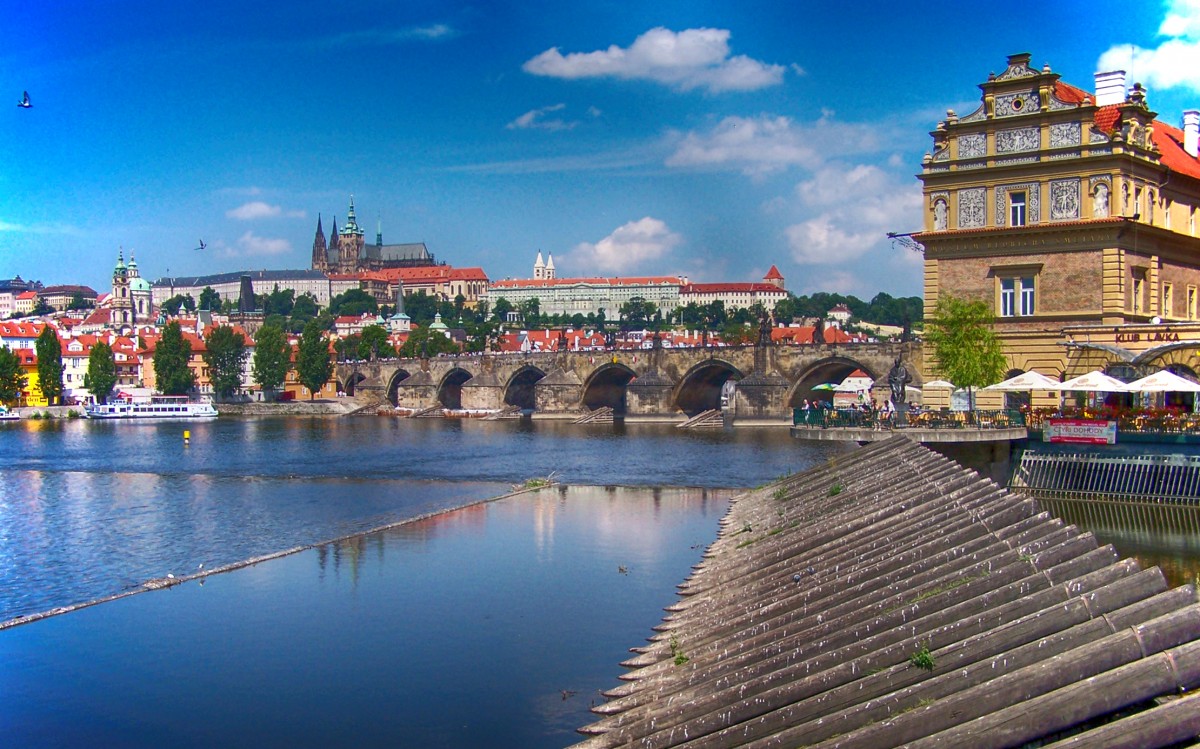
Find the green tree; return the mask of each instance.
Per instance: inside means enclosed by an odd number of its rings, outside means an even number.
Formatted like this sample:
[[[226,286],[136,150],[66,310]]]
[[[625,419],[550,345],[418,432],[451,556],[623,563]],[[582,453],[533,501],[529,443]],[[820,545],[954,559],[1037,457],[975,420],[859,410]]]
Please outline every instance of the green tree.
[[[392,358],[396,357],[396,351],[388,339],[388,331],[381,325],[370,325],[363,328],[361,333],[357,351],[359,359],[372,360],[382,358]]]
[[[252,377],[264,391],[271,392],[279,390],[283,385],[291,365],[291,347],[282,328],[272,325],[264,325],[257,333],[252,364]]]
[[[114,355],[111,347],[108,343],[101,341],[93,346],[89,356],[87,372],[84,377],[84,386],[100,404],[106,403],[118,380]]]
[[[317,317],[320,311],[316,300],[311,294],[305,293],[295,300],[291,312],[291,320],[288,330],[294,333],[301,333],[307,323]]]
[[[329,380],[333,373],[333,363],[330,357],[327,339],[324,331],[314,319],[306,324],[298,345],[296,368],[300,383],[310,390],[310,400],[314,399],[316,394]]]
[[[329,309],[333,316],[359,316],[367,312],[374,313],[378,312],[378,304],[374,297],[361,289],[351,289],[334,297],[330,302]]]
[[[433,320],[438,310],[438,303],[436,297],[429,295],[422,289],[405,296],[405,311],[415,325],[425,325]]]
[[[1006,362],[1000,341],[993,328],[993,314],[987,303],[981,300],[969,301],[949,295],[944,295],[939,298],[933,319],[925,321],[925,337],[936,361],[934,372],[959,386],[968,388],[971,409],[974,409],[974,388],[990,385],[1001,380],[1006,369]]]
[[[244,364],[249,353],[244,336],[229,326],[219,326],[212,329],[206,337],[203,358],[209,369],[209,378],[214,390],[219,397],[227,397],[238,392],[241,387]]]
[[[360,334],[351,334],[344,337],[336,339],[333,343],[334,351],[339,361],[354,360],[360,358],[358,353],[361,340]]]
[[[496,300],[493,307],[492,314],[494,319],[501,323],[507,322],[508,314],[513,310],[513,306],[511,302],[505,298],[501,297]]]
[[[0,345],[0,403],[15,403],[20,397],[26,382],[26,377],[20,365],[19,357],[7,348]]]
[[[63,366],[61,352],[61,346],[56,330],[49,325],[45,325],[35,342],[35,351],[37,358],[38,386],[50,405],[54,405],[60,402],[63,394]]]
[[[758,335],[756,326],[729,320],[723,326],[720,332],[721,340],[729,345],[742,345],[751,343],[755,341]]]
[[[277,314],[284,316],[291,315],[295,305],[294,289],[281,290],[277,283],[270,294],[264,296],[260,303],[260,307],[266,315]]]
[[[435,356],[441,353],[459,353],[459,347],[451,340],[439,332],[431,332],[428,327],[417,326],[412,328],[405,343],[401,348],[399,353],[401,357]]]
[[[53,307],[51,307],[46,299],[39,296],[35,304],[30,313],[30,316],[38,316],[51,314],[55,311]]]
[[[206,286],[200,293],[198,304],[199,309],[206,310],[221,311],[221,299],[219,293],[211,287]]]
[[[795,297],[790,295],[776,303],[773,312],[773,316],[777,324],[784,325],[792,323],[798,316],[798,308]]]
[[[176,294],[162,303],[162,309],[168,314],[173,316],[179,314],[180,310],[195,311],[196,307],[195,301],[190,295]]]
[[[191,351],[191,343],[183,337],[179,321],[173,321],[164,326],[153,356],[153,364],[158,391],[168,395],[184,395],[194,388],[195,374],[189,366]]]
[[[517,306],[517,310],[524,326],[529,329],[533,329],[539,327],[540,319],[540,300],[536,296],[527,300],[520,302]]]
[[[77,292],[76,291],[66,309],[71,311],[91,309],[96,305],[90,300],[85,300],[81,292]]]
[[[648,327],[658,311],[657,306],[641,297],[634,297],[620,306],[619,313],[622,321],[621,326],[622,330],[629,330]]]

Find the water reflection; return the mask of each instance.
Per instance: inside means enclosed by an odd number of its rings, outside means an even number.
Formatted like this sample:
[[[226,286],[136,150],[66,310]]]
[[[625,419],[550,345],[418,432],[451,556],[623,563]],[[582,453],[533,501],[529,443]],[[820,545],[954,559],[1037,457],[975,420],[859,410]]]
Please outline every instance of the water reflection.
[[[344,540],[208,579],[206,587],[188,583],[0,632],[0,662],[7,664],[0,685],[0,719],[8,743],[111,746],[342,745],[350,735],[356,746],[487,747],[532,749],[563,746],[577,739],[573,729],[591,720],[588,708],[613,681],[616,665],[662,615],[661,608],[715,534],[729,491],[570,487],[487,503],[369,535]]]

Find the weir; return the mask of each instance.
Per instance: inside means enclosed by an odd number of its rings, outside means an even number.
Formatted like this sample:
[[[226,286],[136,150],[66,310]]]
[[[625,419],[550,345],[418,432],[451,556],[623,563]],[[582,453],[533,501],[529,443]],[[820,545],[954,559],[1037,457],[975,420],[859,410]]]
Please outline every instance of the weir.
[[[1200,685],[1200,610],[1193,585],[1170,589],[1159,568],[1145,569],[1045,511],[1035,499],[1012,492],[903,437],[892,438],[741,496],[722,520],[722,529],[646,647],[635,648],[622,685],[605,693],[609,701],[593,708],[603,718],[579,730],[591,736],[578,747],[876,747],[1167,746],[1194,739],[1200,731],[1200,698],[1188,692]]]

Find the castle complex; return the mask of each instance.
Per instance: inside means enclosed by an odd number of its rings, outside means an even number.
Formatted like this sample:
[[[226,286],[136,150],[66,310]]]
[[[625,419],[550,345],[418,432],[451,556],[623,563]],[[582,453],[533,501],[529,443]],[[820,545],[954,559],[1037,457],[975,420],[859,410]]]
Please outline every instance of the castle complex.
[[[351,274],[395,268],[425,267],[437,265],[436,260],[423,243],[383,245],[381,223],[377,228],[375,244],[365,245],[365,232],[356,222],[354,202],[351,195],[346,221],[342,228],[338,230],[336,216],[327,242],[319,215],[312,253],[311,269],[329,274]]]

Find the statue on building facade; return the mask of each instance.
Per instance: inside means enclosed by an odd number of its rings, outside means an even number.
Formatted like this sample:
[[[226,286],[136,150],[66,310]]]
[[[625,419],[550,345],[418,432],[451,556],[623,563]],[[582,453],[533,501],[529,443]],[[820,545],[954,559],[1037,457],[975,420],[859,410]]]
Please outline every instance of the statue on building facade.
[[[1109,215],[1109,189],[1107,184],[1101,183],[1096,185],[1093,202],[1093,218],[1107,218]]]
[[[948,209],[945,200],[937,200],[934,204],[934,230],[941,231],[948,229]]]

